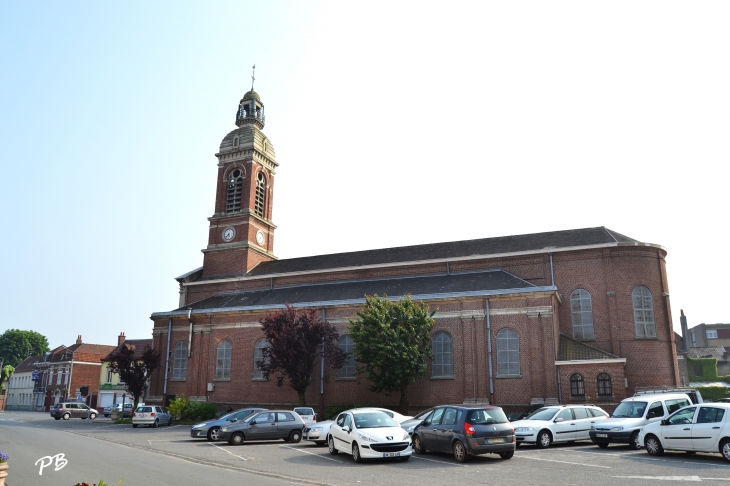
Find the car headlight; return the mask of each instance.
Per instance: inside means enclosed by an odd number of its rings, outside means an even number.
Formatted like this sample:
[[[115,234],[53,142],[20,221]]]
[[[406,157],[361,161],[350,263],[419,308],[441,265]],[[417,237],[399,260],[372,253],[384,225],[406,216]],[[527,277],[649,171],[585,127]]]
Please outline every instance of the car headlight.
[[[532,431],[535,429],[532,427],[517,427],[516,429],[515,427],[515,432],[527,432]]]
[[[609,430],[613,431],[622,431],[624,428],[620,426],[618,427],[614,427]]]
[[[309,429],[310,432],[322,432],[323,430],[323,428],[321,427],[314,427]]]
[[[197,424],[192,427],[194,429],[198,429],[203,428],[208,424],[204,423],[199,423],[201,424]]]
[[[227,427],[223,427],[222,426],[221,431],[226,432],[230,429]]]
[[[404,432],[403,437],[404,438],[400,439],[404,441],[409,439],[410,438],[410,434],[409,436],[408,432]]]
[[[370,437],[364,434],[360,433],[358,433],[358,437],[364,441],[369,442],[377,442],[377,440]]]

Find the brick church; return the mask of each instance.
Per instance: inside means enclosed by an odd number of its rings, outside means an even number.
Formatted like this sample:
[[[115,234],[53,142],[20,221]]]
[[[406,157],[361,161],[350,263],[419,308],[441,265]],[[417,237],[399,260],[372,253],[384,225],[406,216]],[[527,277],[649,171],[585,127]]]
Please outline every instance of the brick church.
[[[300,308],[314,308],[340,331],[340,347],[348,352],[354,346],[345,327],[369,294],[398,298],[407,294],[437,310],[432,338],[435,359],[428,364],[428,374],[410,387],[408,399],[413,411],[444,403],[488,402],[516,410],[534,399],[555,398],[563,403],[590,402],[611,408],[638,386],[678,385],[679,377],[669,300],[664,247],[639,241],[603,227],[499,237],[285,259],[276,258],[274,251],[273,201],[277,163],[273,146],[262,130],[265,122],[264,105],[253,89],[239,102],[235,129],[223,138],[218,154],[215,212],[209,219],[209,241],[201,267],[179,276],[179,309],[152,314],[154,346],[162,353],[164,365],[153,376],[148,402],[161,402],[178,394],[227,406],[291,407],[298,399],[295,391],[265,380],[255,364],[266,344],[258,321],[269,312],[281,310],[286,302]],[[372,394],[356,378],[353,360],[340,369],[319,370],[307,393],[307,404],[324,406],[355,404],[393,406],[399,398]]]

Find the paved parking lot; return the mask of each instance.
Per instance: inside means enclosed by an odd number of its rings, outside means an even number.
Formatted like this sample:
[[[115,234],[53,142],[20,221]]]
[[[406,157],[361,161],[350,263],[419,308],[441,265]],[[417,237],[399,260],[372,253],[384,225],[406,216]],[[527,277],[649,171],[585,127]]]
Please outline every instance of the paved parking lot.
[[[703,454],[669,453],[659,458],[650,457],[645,451],[633,451],[624,446],[612,446],[607,449],[600,449],[589,442],[561,445],[544,450],[529,446],[521,446],[511,460],[503,460],[494,455],[476,457],[468,464],[459,464],[449,455],[434,453],[414,457],[408,462],[381,460],[356,465],[348,455],[331,456],[326,448],[306,442],[291,444],[281,441],[249,442],[237,447],[221,442],[214,443],[190,438],[188,425],[176,425],[154,429],[145,427],[134,429],[129,425],[114,425],[108,420],[100,419],[93,423],[81,420],[55,421],[46,414],[24,412],[6,413],[2,418],[19,420],[39,426],[92,437],[118,444],[176,457],[187,461],[238,470],[310,484],[398,484],[438,485],[450,483],[471,484],[547,484],[635,485],[685,482],[730,483],[730,464],[718,454]]]

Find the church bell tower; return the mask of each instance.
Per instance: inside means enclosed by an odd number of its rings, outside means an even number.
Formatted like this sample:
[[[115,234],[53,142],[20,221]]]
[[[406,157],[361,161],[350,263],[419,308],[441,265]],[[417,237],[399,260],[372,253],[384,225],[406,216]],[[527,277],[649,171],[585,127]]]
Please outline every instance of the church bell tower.
[[[246,274],[259,263],[276,259],[273,252],[275,226],[272,221],[274,177],[277,164],[272,144],[262,131],[265,123],[264,106],[259,95],[254,91],[253,88],[242,97],[237,109],[235,122],[238,128],[232,131],[225,136],[216,155],[218,159],[218,170],[215,212],[209,219],[210,223],[208,245],[204,250],[203,277],[221,277]]]

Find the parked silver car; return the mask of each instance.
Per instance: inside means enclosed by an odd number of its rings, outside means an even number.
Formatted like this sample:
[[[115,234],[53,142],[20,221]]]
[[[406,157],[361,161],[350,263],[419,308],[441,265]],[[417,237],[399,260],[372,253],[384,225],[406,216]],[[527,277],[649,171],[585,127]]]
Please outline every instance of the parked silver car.
[[[151,427],[157,427],[160,425],[172,425],[172,416],[166,408],[161,406],[139,406],[133,414],[132,420],[133,428],[137,428],[140,425],[147,425]]]
[[[326,444],[329,431],[331,426],[334,422],[334,420],[326,420],[328,421],[317,422],[306,426],[303,430],[303,439],[305,440],[312,441],[321,446]]]
[[[242,445],[245,441],[258,440],[270,440],[283,439],[289,442],[297,443],[301,441],[302,431],[305,426],[304,422],[300,416],[291,410],[270,410],[257,413],[242,421],[221,427],[219,436],[220,440],[226,440],[233,445]]]
[[[192,426],[190,434],[192,438],[207,438],[208,441],[215,441],[219,440],[220,428],[241,421],[252,414],[257,412],[267,410],[263,408],[243,408],[235,411],[220,417],[220,418],[199,423]]]

